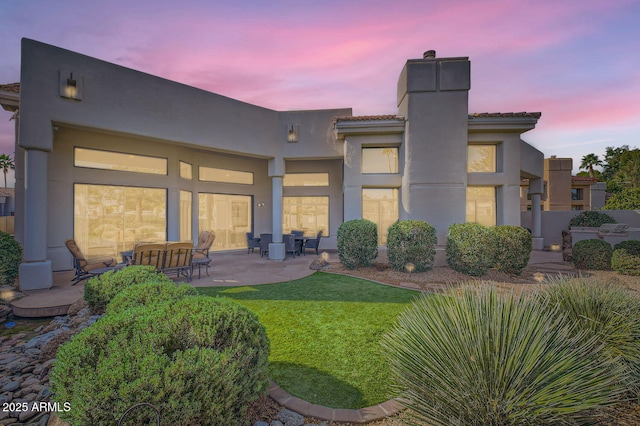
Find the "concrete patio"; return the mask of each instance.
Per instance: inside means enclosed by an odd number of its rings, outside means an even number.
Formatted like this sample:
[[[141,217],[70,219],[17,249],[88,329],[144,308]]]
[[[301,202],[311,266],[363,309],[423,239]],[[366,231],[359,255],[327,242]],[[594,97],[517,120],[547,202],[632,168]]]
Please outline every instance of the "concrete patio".
[[[192,285],[196,287],[221,286],[242,286],[282,282],[302,278],[313,273],[309,266],[312,261],[318,257],[310,251],[306,256],[289,257],[285,260],[280,262],[270,260],[266,257],[261,257],[257,252],[249,254],[245,250],[231,252],[211,253],[212,260],[208,276],[203,267],[198,278],[198,268],[194,270]],[[75,285],[71,285],[74,272],[70,271],[54,272],[54,283],[51,289],[34,291],[30,292],[24,297],[12,302],[13,311],[15,315],[23,317],[44,317],[60,315],[64,315],[71,304],[83,297],[85,280]],[[571,264],[563,264],[561,252],[541,251],[533,251],[529,264],[536,264],[543,270],[560,272],[572,269]],[[328,249],[329,262],[338,261],[337,251]],[[386,262],[386,250],[382,249],[379,253],[377,262]]]

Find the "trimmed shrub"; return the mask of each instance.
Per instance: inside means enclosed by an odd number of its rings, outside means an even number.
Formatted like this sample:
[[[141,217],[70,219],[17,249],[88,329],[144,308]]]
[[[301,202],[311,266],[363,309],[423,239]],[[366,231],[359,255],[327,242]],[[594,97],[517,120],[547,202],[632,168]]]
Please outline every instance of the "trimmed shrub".
[[[448,265],[458,272],[473,276],[483,276],[493,264],[494,256],[494,245],[493,234],[489,228],[479,224],[473,223],[465,223],[463,224],[454,224],[449,227],[446,249],[447,261]]]
[[[615,361],[623,370],[623,384],[638,397],[640,393],[640,324],[640,296],[635,292],[621,286],[614,285],[601,278],[577,278],[569,280],[558,280],[544,290],[543,297],[546,305],[552,308],[560,307],[558,313],[567,325],[576,327],[576,334],[584,339],[595,338],[602,347],[600,355],[607,361]]]
[[[370,266],[378,255],[377,228],[376,224],[366,219],[356,219],[341,223],[337,232],[337,244],[339,259],[344,266],[350,269],[362,266]]]
[[[571,219],[569,225],[571,227],[575,226],[578,227],[599,227],[606,223],[617,223],[617,221],[612,217],[605,213],[599,212],[601,211],[586,210]]]
[[[133,265],[135,266],[129,266],[117,271],[110,271],[98,276],[89,279],[84,288],[84,297],[88,303],[92,311],[96,312],[104,309],[117,293],[130,286],[147,282],[159,282],[174,283],[165,274],[156,271],[155,267],[151,266]]]
[[[611,244],[603,240],[595,239],[589,239],[576,242],[572,250],[572,260],[577,269],[604,270],[611,269],[611,259],[613,250]]]
[[[23,249],[13,236],[7,233],[0,231],[0,285],[14,285],[18,276],[19,270],[19,266],[23,258]]]
[[[58,415],[72,425],[115,425],[128,408],[137,403],[149,403],[159,408],[163,424],[224,426],[242,424],[245,419],[248,403],[267,392],[269,386],[268,371],[269,342],[265,330],[254,313],[228,299],[195,296],[146,308],[130,309],[106,316],[74,337],[72,341],[60,347],[51,376],[54,401],[70,403],[73,409]],[[126,420],[126,425],[154,424],[148,410],[133,410]]]
[[[176,301],[181,299],[186,296],[194,296],[199,294],[193,286],[184,283],[177,286],[172,282],[156,281],[142,283],[128,287],[116,294],[106,308],[106,313],[111,314],[128,309],[142,306],[146,307],[167,302]]]
[[[615,250],[614,249],[611,260],[611,268],[618,273],[623,275],[640,276],[640,254],[632,254],[627,249],[622,248]]]
[[[406,311],[399,316],[398,323],[383,337],[383,346],[389,358],[401,403],[411,409],[407,414],[414,417],[415,424],[444,425],[553,425],[584,421],[595,409],[616,403],[625,390],[620,383],[622,372],[618,365],[598,356],[599,347],[595,339],[578,338],[571,326],[553,316],[557,310],[543,305],[536,294],[502,294],[492,286],[466,287],[442,294],[424,294]]]
[[[493,267],[500,271],[518,275],[525,269],[528,264],[530,258],[532,247],[532,240],[531,233],[526,229],[519,226],[505,225],[501,225],[490,228],[494,239],[494,256]]]
[[[392,268],[398,271],[406,271],[406,265],[410,263],[414,265],[413,271],[418,272],[422,272],[431,269],[433,265],[435,256],[435,245],[437,241],[435,228],[431,225],[424,221],[414,220],[403,220],[395,223],[389,227],[387,241],[387,251],[389,262]]]
[[[633,255],[640,256],[640,240],[626,240],[615,244],[613,247],[614,251],[618,249],[625,249],[628,253]]]

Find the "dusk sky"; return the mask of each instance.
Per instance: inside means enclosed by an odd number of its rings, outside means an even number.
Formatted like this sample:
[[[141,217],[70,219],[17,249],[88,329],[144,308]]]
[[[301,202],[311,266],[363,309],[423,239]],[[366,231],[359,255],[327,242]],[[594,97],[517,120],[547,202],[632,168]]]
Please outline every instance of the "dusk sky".
[[[82,0],[0,0],[0,83],[19,82],[21,37],[29,38],[275,110],[314,109],[352,107],[354,115],[395,114],[397,79],[406,59],[421,58],[424,51],[434,49],[439,57],[469,57],[471,64],[470,112],[543,112],[536,128],[522,137],[548,156],[573,157],[576,173],[582,156],[593,152],[603,157],[606,146],[640,145],[640,0],[365,0],[292,1],[116,0],[97,2]],[[0,109],[0,153],[13,153],[13,124],[10,113]]]

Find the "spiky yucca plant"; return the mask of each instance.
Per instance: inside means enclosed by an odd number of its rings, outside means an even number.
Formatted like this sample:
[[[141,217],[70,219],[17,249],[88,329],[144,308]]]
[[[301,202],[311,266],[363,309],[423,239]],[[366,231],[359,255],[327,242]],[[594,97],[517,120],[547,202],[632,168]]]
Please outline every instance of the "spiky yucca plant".
[[[625,389],[620,384],[621,370],[616,363],[602,360],[596,340],[576,335],[575,331],[539,301],[538,295],[517,297],[512,294],[502,295],[492,286],[485,285],[478,288],[466,287],[443,294],[423,296],[401,315],[396,326],[385,335],[383,343],[397,380],[397,389],[413,420],[431,425],[503,425],[588,424],[590,410],[613,404]]]
[[[602,355],[608,359],[618,362],[624,370],[624,382],[628,389],[634,393],[636,397],[640,397],[640,298],[637,293],[618,285],[613,284],[601,278],[594,277],[582,278],[567,280],[557,280],[544,290],[543,295],[547,305],[553,308],[559,308],[558,312],[568,324],[572,324],[583,333],[584,338],[595,338],[603,347]]]

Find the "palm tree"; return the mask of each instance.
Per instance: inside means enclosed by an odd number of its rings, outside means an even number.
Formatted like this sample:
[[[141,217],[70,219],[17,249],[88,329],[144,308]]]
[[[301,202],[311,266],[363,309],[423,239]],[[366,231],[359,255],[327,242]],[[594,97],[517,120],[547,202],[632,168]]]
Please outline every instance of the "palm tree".
[[[603,164],[596,154],[591,153],[582,157],[582,161],[580,167],[581,170],[584,169],[588,170],[589,173],[589,177],[594,178],[594,171],[593,166],[600,166]]]
[[[11,169],[15,170],[15,165],[14,161],[9,155],[5,154],[0,154],[0,168],[3,172],[4,176],[4,186],[6,189],[7,185],[7,174],[10,168]]]

